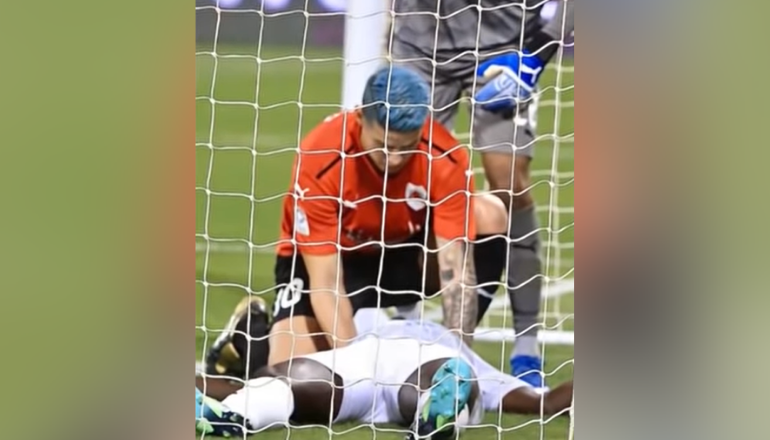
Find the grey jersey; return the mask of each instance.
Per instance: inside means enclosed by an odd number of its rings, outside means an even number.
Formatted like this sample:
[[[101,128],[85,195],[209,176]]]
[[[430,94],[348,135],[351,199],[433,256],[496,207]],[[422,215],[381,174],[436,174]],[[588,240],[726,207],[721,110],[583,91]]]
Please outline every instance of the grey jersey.
[[[522,39],[522,30],[527,33],[541,26],[540,14],[544,0],[394,0],[395,16],[393,20],[393,38],[398,43],[411,46],[417,51],[431,58],[441,61],[451,59],[462,52],[479,50],[482,55],[508,48],[520,46]]]

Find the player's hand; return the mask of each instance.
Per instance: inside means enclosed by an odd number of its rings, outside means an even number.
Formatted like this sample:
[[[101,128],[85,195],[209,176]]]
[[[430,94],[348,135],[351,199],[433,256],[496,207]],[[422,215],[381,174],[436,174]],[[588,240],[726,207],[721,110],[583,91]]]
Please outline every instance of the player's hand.
[[[540,58],[531,54],[525,51],[495,57],[481,64],[477,70],[477,75],[489,81],[475,94],[475,99],[482,108],[489,111],[501,113],[513,112],[518,107],[522,108],[529,102],[538,80],[544,69],[544,65]]]

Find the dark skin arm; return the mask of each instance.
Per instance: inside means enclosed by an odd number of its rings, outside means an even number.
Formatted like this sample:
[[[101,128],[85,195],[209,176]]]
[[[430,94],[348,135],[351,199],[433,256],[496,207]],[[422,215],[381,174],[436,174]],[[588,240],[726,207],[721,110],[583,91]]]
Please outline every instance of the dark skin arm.
[[[527,415],[537,415],[541,414],[541,399],[542,401],[542,413],[547,416],[558,415],[569,415],[569,409],[572,403],[573,389],[573,382],[569,381],[546,393],[543,397],[530,388],[523,387],[512,391],[505,395],[502,402],[502,409],[504,413],[520,414]]]
[[[220,378],[204,378],[200,376],[195,377],[196,388],[208,396],[220,401],[224,400],[225,398],[243,388],[243,383],[235,381],[232,381]]]

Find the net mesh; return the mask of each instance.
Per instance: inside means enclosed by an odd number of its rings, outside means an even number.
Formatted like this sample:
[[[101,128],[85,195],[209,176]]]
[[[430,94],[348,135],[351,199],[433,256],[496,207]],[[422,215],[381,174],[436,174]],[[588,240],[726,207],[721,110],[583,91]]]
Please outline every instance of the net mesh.
[[[206,350],[224,330],[233,307],[245,295],[259,295],[271,302],[275,292],[273,268],[283,197],[287,194],[291,165],[299,142],[307,131],[326,117],[347,107],[341,98],[353,67],[381,60],[364,57],[357,60],[343,56],[343,34],[348,6],[346,1],[294,0],[196,0],[197,36],[196,88],[197,230],[196,323],[198,358],[203,362]],[[541,225],[543,272],[543,339],[548,381],[571,378],[574,309],[574,66],[568,44],[567,50],[559,53],[541,80],[537,122],[536,153],[531,172],[533,193]],[[477,334],[478,352],[500,371],[506,370],[513,335],[509,300],[501,288]],[[564,438],[567,430],[573,435],[568,423],[545,418],[509,416],[500,412],[486,416],[484,429],[467,430],[462,438],[502,438],[511,433],[522,438]],[[322,427],[330,438],[348,432],[347,438],[397,438],[392,429],[351,423]],[[454,130],[460,141],[472,144],[466,108],[470,98],[462,97]],[[377,46],[384,58],[391,44],[392,28],[386,20],[379,36],[360,36]],[[425,303],[426,318],[438,321],[441,317],[440,303]],[[477,152],[473,157],[477,182],[485,182]],[[306,427],[289,426],[289,432],[263,433],[280,439]],[[384,18],[392,19],[387,0]]]

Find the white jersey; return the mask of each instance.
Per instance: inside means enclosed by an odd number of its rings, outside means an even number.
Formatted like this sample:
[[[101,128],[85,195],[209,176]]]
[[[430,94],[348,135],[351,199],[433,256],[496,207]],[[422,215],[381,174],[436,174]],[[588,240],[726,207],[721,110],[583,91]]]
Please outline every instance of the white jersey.
[[[335,422],[356,421],[363,423],[409,423],[402,419],[398,406],[398,392],[408,379],[420,366],[435,359],[461,357],[473,367],[482,395],[482,403],[484,411],[494,411],[498,409],[503,397],[512,390],[528,385],[520,380],[501,372],[483,360],[458,338],[441,325],[433,323],[404,320],[385,321],[374,330],[363,335],[354,343],[344,348],[303,356],[322,363],[341,377],[344,384],[344,393],[342,407]]]

